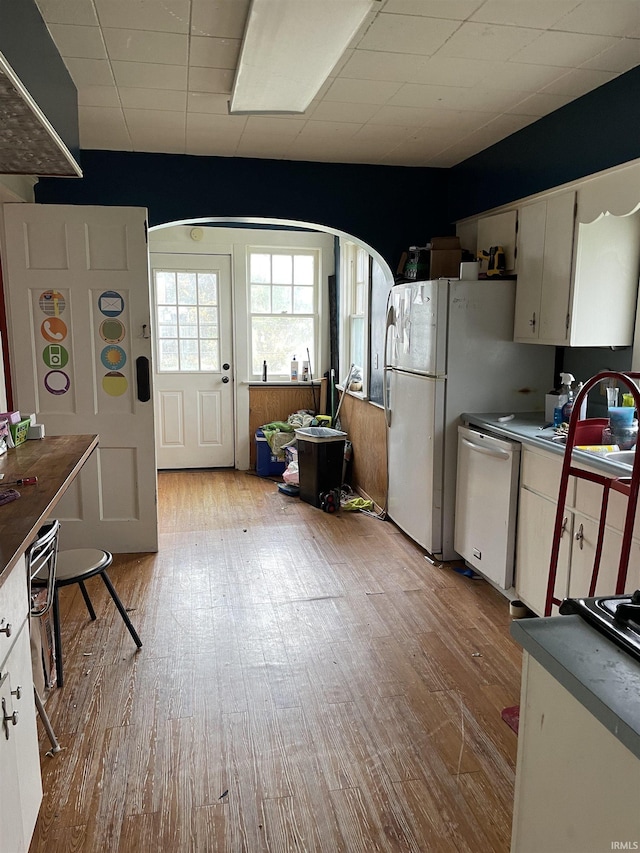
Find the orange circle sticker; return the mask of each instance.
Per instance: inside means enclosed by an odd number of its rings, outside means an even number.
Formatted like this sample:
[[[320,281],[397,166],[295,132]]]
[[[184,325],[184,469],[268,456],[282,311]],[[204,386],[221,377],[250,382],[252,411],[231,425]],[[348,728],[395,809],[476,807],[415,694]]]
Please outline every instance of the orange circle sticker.
[[[44,339],[52,343],[58,343],[64,340],[67,335],[67,327],[64,321],[58,317],[54,316],[44,320],[41,325],[41,334]]]

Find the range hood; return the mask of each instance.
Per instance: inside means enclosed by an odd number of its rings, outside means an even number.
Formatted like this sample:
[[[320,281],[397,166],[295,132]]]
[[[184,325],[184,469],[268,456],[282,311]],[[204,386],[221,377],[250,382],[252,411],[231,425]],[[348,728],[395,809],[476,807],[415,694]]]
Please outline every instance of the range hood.
[[[82,177],[81,168],[63,141],[7,61],[0,52],[0,174],[13,174],[37,176],[59,176]]]

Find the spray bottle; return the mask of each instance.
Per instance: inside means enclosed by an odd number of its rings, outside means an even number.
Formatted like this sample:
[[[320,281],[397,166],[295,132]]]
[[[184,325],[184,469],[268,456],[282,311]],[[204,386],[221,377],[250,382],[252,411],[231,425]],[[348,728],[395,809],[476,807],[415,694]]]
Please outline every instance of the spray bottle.
[[[561,395],[567,395],[567,400],[562,407],[562,422],[567,423],[569,422],[571,417],[575,394],[575,379],[573,375],[569,373],[561,373]]]

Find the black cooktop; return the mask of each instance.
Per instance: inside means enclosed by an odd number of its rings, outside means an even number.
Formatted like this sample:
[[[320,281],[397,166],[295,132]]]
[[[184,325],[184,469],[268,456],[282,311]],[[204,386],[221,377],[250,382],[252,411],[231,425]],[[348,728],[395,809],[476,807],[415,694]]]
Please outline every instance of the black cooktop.
[[[633,593],[615,596],[584,598],[567,598],[561,604],[559,610],[562,615],[577,614],[619,646],[640,661],[640,589]]]

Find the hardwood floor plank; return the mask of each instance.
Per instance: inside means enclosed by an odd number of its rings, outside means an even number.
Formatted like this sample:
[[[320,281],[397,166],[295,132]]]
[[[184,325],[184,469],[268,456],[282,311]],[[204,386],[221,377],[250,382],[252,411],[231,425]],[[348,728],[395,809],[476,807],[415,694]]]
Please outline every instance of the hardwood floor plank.
[[[77,588],[64,589],[61,597],[66,686],[51,692],[46,707],[65,750],[52,758],[44,756],[49,744],[40,728],[44,797],[30,852],[58,853],[162,850],[168,853],[227,853],[402,851],[409,853],[507,853],[509,843],[517,738],[500,717],[501,708],[519,702],[521,650],[510,638],[506,600],[484,581],[470,581],[446,566],[436,569],[395,526],[358,513],[330,515],[280,493],[274,483],[239,471],[160,472],[159,483],[160,553],[116,556],[110,574],[145,644],[139,653],[99,581],[91,586],[98,619],[91,623]]]

